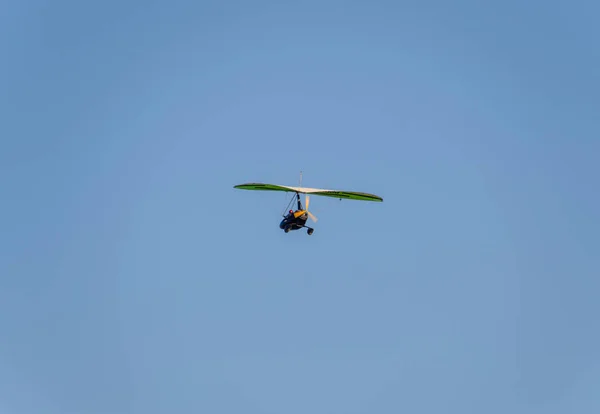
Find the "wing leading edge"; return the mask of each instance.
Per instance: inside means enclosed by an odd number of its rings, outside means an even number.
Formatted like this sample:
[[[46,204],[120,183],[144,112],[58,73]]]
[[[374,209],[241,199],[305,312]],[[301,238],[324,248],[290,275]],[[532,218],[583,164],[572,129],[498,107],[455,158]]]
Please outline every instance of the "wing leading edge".
[[[267,191],[274,191],[293,192],[339,198],[369,201],[382,202],[383,198],[379,196],[372,194],[360,192],[332,190],[301,187],[296,187],[259,183],[247,183],[234,186],[237,189]]]

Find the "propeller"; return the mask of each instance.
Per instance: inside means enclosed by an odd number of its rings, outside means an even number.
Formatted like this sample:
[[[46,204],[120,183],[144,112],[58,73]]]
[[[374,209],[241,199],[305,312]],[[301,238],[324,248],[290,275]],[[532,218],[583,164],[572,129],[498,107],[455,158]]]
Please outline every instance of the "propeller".
[[[305,198],[306,204],[306,208],[305,210],[308,215],[315,223],[318,221],[317,217],[312,214],[309,210],[309,206],[310,198],[308,194],[307,194]]]

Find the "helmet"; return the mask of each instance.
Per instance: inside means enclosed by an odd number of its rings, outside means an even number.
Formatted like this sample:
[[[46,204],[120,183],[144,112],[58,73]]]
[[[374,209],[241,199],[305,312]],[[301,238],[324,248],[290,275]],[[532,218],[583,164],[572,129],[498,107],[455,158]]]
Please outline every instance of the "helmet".
[[[289,210],[289,213],[292,214],[293,212],[293,210]]]

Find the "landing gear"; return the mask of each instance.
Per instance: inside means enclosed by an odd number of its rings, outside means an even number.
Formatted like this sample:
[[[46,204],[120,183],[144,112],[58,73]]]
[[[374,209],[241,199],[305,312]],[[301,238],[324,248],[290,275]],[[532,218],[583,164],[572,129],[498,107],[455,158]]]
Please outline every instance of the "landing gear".
[[[284,231],[285,233],[289,233],[290,229],[290,227],[285,227]]]
[[[308,235],[312,235],[314,231],[314,229],[312,228],[308,228],[307,233]]]

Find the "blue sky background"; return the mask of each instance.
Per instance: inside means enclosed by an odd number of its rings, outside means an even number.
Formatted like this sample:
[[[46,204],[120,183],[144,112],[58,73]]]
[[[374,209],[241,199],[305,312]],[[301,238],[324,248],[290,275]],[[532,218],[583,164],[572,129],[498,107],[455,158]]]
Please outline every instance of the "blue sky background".
[[[92,414],[200,412],[205,413],[585,413],[600,412],[599,250],[600,57],[597,1],[474,1],[354,2],[198,1],[34,1],[5,1],[0,7],[1,82],[0,201],[0,413]],[[384,204],[314,197],[310,207],[320,219],[311,238],[305,232],[283,233],[277,226],[288,199],[285,194],[236,191],[232,186],[250,180],[295,185],[302,169],[306,186],[373,192],[384,197]]]

